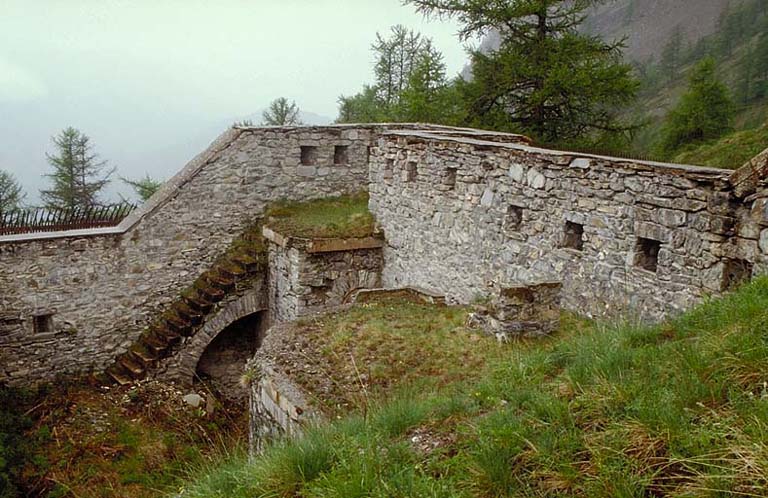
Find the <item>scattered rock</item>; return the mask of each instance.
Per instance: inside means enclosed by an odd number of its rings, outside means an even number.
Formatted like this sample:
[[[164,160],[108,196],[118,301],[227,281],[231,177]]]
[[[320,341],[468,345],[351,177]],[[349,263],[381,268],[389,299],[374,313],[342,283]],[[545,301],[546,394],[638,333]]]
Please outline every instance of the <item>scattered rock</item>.
[[[194,408],[198,408],[202,403],[204,401],[203,397],[195,393],[191,393],[184,396],[183,401],[189,405]]]

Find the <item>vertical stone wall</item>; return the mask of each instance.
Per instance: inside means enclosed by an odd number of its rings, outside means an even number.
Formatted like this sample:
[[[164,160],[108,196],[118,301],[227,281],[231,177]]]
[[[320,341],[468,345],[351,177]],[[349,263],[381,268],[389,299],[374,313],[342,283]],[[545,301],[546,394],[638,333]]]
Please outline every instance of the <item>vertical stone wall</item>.
[[[312,241],[286,237],[265,229],[269,244],[270,279],[269,283],[270,315],[274,323],[287,322],[309,314],[322,312],[345,303],[355,290],[376,288],[380,286],[383,263],[381,248],[383,241],[368,239],[341,239],[333,241],[322,241],[323,247],[320,251],[312,248]]]
[[[386,235],[384,283],[387,287],[422,286],[464,303],[492,293],[494,289],[550,281],[563,283],[562,302],[569,309],[595,316],[629,313],[652,319],[687,308],[709,294],[717,294],[736,282],[728,279],[736,260],[747,259],[757,272],[766,268],[756,242],[736,237],[741,201],[735,197],[729,179],[730,171],[624,160],[544,150],[518,144],[507,144],[418,132],[394,131],[380,137],[371,157],[371,208]]]
[[[364,127],[248,128],[229,131],[166,185],[144,208],[130,216],[118,228],[67,233],[0,237],[0,381],[15,383],[51,379],[55,375],[102,369],[133,342],[149,322],[221,254],[250,221],[260,216],[266,204],[278,199],[301,200],[335,195],[363,189],[367,180],[367,162],[372,130]]]

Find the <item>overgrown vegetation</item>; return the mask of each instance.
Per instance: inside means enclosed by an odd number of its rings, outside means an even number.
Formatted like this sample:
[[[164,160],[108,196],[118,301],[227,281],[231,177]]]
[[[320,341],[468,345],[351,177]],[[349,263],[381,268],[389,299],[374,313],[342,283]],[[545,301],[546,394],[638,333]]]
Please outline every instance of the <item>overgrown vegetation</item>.
[[[577,496],[592,497],[675,496],[768,496],[768,279],[762,278],[719,300],[713,300],[676,319],[651,327],[628,324],[612,326],[598,324],[577,334],[562,334],[542,342],[514,346],[498,359],[491,359],[486,376],[429,390],[406,391],[362,415],[355,415],[332,424],[311,429],[302,440],[277,444],[251,463],[239,459],[209,469],[182,494],[193,498],[270,496],[343,497]]]
[[[267,208],[266,213],[265,225],[281,234],[301,238],[343,238],[366,237],[374,235],[375,231],[375,221],[368,209],[368,192],[361,192],[356,194],[325,198],[310,201],[298,202],[280,201]]]
[[[681,29],[674,30],[659,59],[635,66],[642,83],[637,104],[631,111],[634,116],[643,115],[647,116],[647,126],[636,135],[633,145],[635,152],[646,151],[655,147],[661,159],[677,161],[677,155],[701,141],[699,137],[681,142],[676,150],[669,150],[669,130],[663,128],[664,114],[679,102],[685,90],[686,84],[699,63],[706,59],[713,59],[717,78],[724,83],[733,102],[732,108],[735,118],[732,123],[737,130],[747,130],[760,127],[766,122],[768,103],[768,10],[763,0],[746,0],[729,4],[720,17],[717,31],[692,45],[686,46]],[[723,126],[720,135],[728,131],[729,126]]]
[[[768,124],[758,128],[735,132],[715,141],[692,147],[687,147],[673,157],[673,161],[677,163],[702,165],[730,169],[737,169],[745,164],[768,147]]]
[[[126,389],[105,390],[82,382],[66,381],[31,393],[3,387],[0,391],[0,498],[33,497],[151,497],[162,496],[177,489],[186,469],[192,465],[201,466],[215,455],[219,460],[224,452],[235,453],[244,443],[246,416],[243,408],[212,403],[216,410],[213,414],[186,406],[175,388],[152,382]]]
[[[463,307],[443,307],[427,304],[406,294],[379,298],[369,303],[357,305],[347,310],[315,319],[303,319],[281,334],[280,341],[283,347],[273,355],[275,363],[285,369],[303,390],[313,396],[317,405],[331,418],[354,411],[365,412],[371,402],[380,399],[400,386],[443,387],[460,381],[479,378],[485,373],[488,365],[508,354],[507,347],[498,347],[496,340],[466,327],[467,309]],[[576,319],[568,318],[567,326],[578,328]]]

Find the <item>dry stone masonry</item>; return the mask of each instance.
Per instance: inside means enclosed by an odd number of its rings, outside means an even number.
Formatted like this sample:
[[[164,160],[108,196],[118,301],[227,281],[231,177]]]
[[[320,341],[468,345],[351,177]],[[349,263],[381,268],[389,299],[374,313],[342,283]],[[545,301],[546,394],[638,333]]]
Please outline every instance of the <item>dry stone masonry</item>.
[[[371,208],[387,237],[383,279],[386,287],[420,285],[462,303],[488,295],[495,289],[555,281],[562,283],[562,303],[565,308],[594,316],[632,314],[653,320],[689,307],[707,295],[720,293],[766,269],[765,247],[759,248],[759,239],[766,239],[764,207],[765,187],[753,187],[751,198],[742,198],[731,181],[732,172],[716,169],[634,161],[539,149],[520,143],[493,143],[466,137],[437,136],[431,132],[391,131],[381,134],[371,156]]]
[[[305,200],[370,189],[370,208],[386,238],[382,248],[333,246],[333,241],[316,252],[303,242],[279,243],[277,236],[269,241],[269,264],[261,283],[248,292],[222,300],[221,309],[201,323],[202,336],[190,338],[165,371],[190,373],[227,321],[239,319],[238,305],[265,314],[265,323],[277,323],[339,304],[358,287],[417,288],[460,304],[500,295],[502,289],[559,287],[557,297],[564,308],[593,316],[635,315],[651,320],[684,310],[706,296],[725,292],[768,267],[768,152],[736,171],[636,161],[535,148],[525,136],[424,125],[352,125],[342,126],[277,128],[236,128],[229,130],[117,227],[0,237],[0,381],[16,384],[50,380],[56,376],[103,370],[135,343],[145,329],[227,250],[233,240],[275,200]],[[526,303],[508,304],[502,323],[514,330],[513,308]]]

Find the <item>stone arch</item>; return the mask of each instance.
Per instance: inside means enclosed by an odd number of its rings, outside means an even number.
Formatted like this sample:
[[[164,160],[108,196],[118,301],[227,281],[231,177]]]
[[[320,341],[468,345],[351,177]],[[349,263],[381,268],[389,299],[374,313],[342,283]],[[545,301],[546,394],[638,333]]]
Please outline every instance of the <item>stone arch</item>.
[[[381,283],[380,274],[372,271],[352,269],[343,273],[331,283],[327,291],[324,305],[331,307],[349,303],[353,296],[361,289],[367,289],[380,287]]]
[[[199,362],[205,352],[218,336],[232,325],[246,318],[258,315],[261,319],[262,324],[266,323],[266,312],[267,308],[263,292],[259,289],[255,289],[246,293],[237,299],[226,304],[213,314],[195,335],[191,337],[178,354],[176,364],[170,365],[165,376],[189,386],[194,380]]]

